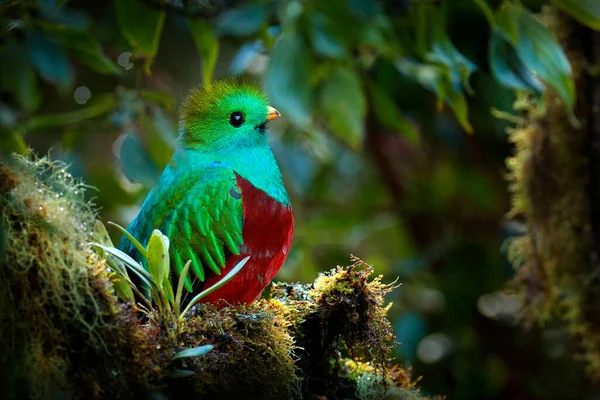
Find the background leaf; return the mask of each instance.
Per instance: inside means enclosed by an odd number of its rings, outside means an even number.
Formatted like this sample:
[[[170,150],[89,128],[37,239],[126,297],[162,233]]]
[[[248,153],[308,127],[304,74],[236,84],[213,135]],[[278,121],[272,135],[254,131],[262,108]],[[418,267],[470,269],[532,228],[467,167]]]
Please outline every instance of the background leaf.
[[[600,2],[596,0],[553,0],[553,2],[566,12],[583,24],[595,30],[600,30]]]
[[[513,89],[528,90],[538,94],[543,91],[543,85],[522,60],[510,42],[502,31],[498,29],[494,29],[491,34],[489,51],[490,67],[495,79],[504,85]]]
[[[268,4],[249,4],[239,8],[229,10],[223,13],[219,18],[216,25],[218,33],[227,34],[241,36],[251,35],[254,34],[266,23],[268,15]]]
[[[37,87],[36,77],[33,70],[27,60],[27,50],[25,46],[18,44],[14,39],[10,39],[5,42],[4,49],[0,52],[0,80],[5,89],[13,95],[17,103],[26,111],[30,112],[35,110],[40,105],[41,95]]]
[[[62,25],[44,24],[43,29],[54,41],[62,47],[66,48],[72,56],[94,70],[102,74],[119,74],[120,71],[116,64],[105,55],[98,40],[89,33],[81,30]]]
[[[532,13],[521,6],[513,5],[508,5],[499,12],[503,20],[509,20],[516,21],[518,26],[518,36],[515,48],[518,55],[526,67],[544,82],[555,90],[571,114],[575,104],[575,90],[571,75],[570,63],[559,44],[550,31],[537,20]]]
[[[303,39],[293,32],[286,33],[278,40],[272,53],[271,60],[265,78],[265,88],[275,106],[282,114],[301,127],[309,126],[311,107],[310,66],[310,54]]]
[[[188,19],[187,22],[195,44],[200,56],[202,60],[202,79],[204,84],[207,85],[211,83],[214,70],[218,56],[219,48],[218,42],[216,37],[207,21],[200,19]]]
[[[335,66],[330,72],[321,89],[320,104],[332,130],[339,137],[355,148],[360,147],[364,138],[365,128],[366,100],[361,85],[360,78],[356,72],[349,68],[341,66]]]
[[[374,83],[369,83],[369,93],[373,111],[382,125],[397,132],[407,139],[411,143],[415,144],[418,140],[418,134],[415,125],[403,115],[391,97],[380,87]]]
[[[43,80],[55,84],[62,91],[66,91],[72,87],[75,78],[74,71],[68,58],[63,50],[57,44],[53,42],[39,30],[34,30],[29,35],[27,39],[27,46],[29,59],[33,67]]]
[[[527,10],[521,9],[519,13],[519,49],[521,57],[524,61],[538,76],[555,90],[561,98],[569,110],[572,110],[575,104],[575,91],[574,84],[571,77],[571,69],[569,61],[558,42],[549,30],[544,26]]]
[[[157,53],[165,17],[165,12],[147,6],[139,0],[120,0],[115,2],[117,17],[120,29],[124,36],[137,53],[146,58],[145,71],[149,74],[152,61]]]

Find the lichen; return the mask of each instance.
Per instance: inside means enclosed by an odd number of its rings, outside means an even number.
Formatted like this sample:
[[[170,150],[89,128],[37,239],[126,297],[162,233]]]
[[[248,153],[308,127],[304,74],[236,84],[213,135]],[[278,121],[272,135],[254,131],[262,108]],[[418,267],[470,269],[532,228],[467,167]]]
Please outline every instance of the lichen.
[[[383,298],[395,286],[382,283],[382,277],[371,278],[374,268],[355,258],[349,267],[339,267],[320,275],[313,284],[275,284],[269,298],[250,304],[216,308],[213,304],[199,304],[193,307],[178,329],[162,320],[159,312],[117,299],[110,278],[112,272],[104,260],[91,252],[89,244],[96,216],[91,205],[84,200],[84,186],[67,174],[65,165],[42,159],[11,157],[0,165],[0,208],[2,212],[0,236],[0,280],[4,283],[0,295],[0,384],[6,399],[41,399],[59,396],[71,398],[137,398],[160,394],[167,398],[277,399],[339,398],[356,399],[406,399],[421,398],[410,372],[390,363],[389,355],[395,337],[387,317],[389,306]],[[195,357],[174,358],[180,351],[206,345],[213,346],[208,353]]]

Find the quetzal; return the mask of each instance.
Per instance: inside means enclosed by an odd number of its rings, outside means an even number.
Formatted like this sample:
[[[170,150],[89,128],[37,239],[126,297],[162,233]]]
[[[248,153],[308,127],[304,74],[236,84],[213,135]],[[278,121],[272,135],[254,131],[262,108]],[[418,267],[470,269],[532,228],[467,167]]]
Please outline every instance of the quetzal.
[[[230,304],[251,302],[258,298],[280,269],[289,252],[294,228],[294,219],[289,199],[283,184],[280,170],[267,141],[266,123],[278,117],[280,112],[269,106],[265,93],[255,84],[230,80],[223,80],[203,88],[192,90],[182,105],[178,140],[180,145],[155,186],[144,201],[139,213],[127,229],[145,247],[154,229],[158,229],[170,239],[170,261],[179,274],[187,261],[191,260],[190,275],[194,274],[197,280],[186,279],[185,288],[194,292],[213,285],[240,261],[250,255],[248,262],[232,280],[202,300],[208,302],[215,302],[221,299]],[[123,236],[119,245],[120,249],[139,259],[134,246]]]

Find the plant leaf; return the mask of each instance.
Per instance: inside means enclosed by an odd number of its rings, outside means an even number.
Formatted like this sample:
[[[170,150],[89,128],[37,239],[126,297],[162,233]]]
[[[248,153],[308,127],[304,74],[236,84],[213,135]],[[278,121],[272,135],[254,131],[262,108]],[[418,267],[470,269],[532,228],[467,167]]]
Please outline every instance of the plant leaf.
[[[27,59],[27,53],[26,46],[21,45],[15,40],[8,36],[5,42],[4,47],[0,53],[0,80],[4,88],[13,95],[15,101],[25,110],[31,112],[38,108],[41,99],[41,95],[37,88],[36,77]]]
[[[313,12],[309,14],[310,21],[309,30],[312,47],[314,48],[317,53],[327,57],[339,59],[345,55],[346,50],[342,42],[332,35],[330,25],[332,21],[324,15],[318,12]]]
[[[75,123],[100,116],[107,113],[116,107],[116,102],[113,94],[107,94],[94,97],[90,105],[73,111],[63,113],[55,114],[40,115],[32,118],[26,123],[25,128],[28,131],[50,127],[61,126]]]
[[[517,90],[529,90],[538,94],[543,91],[543,85],[523,62],[510,42],[506,37],[504,32],[498,29],[493,29],[491,34],[489,51],[490,67],[493,75],[496,80],[509,88]]]
[[[135,300],[132,288],[128,280],[119,274],[115,273],[108,275],[112,285],[118,297],[125,301],[130,302],[134,302]]]
[[[339,66],[332,69],[322,88],[320,102],[322,111],[323,110],[334,133],[348,143],[352,147],[357,148],[361,146],[364,136],[365,129],[364,122],[366,111],[366,103],[359,76],[355,71],[346,67]]]
[[[242,7],[229,10],[221,14],[216,24],[218,33],[241,36],[245,36],[254,34],[259,31],[262,26],[266,23],[268,16],[268,4],[250,4]]]
[[[600,2],[596,0],[554,0],[553,2],[559,6],[560,8],[583,24],[595,30],[600,30]]]
[[[125,253],[115,248],[111,248],[94,242],[90,244],[97,247],[98,247],[122,261],[128,267],[141,279],[146,286],[156,291],[157,287],[151,276],[149,272],[145,270],[142,266]]]
[[[72,56],[88,66],[97,72],[103,74],[120,74],[120,71],[116,64],[112,61],[104,54],[99,42],[94,36],[87,32],[63,25],[50,24],[46,23],[41,25],[45,32],[58,44],[62,47],[67,48]]]
[[[518,50],[521,58],[527,66],[545,82],[554,89],[561,98],[568,110],[571,112],[575,104],[575,90],[574,83],[571,77],[571,69],[569,61],[559,44],[549,30],[538,21],[531,12],[521,7],[509,7],[515,10],[514,13],[519,19],[519,39]]]
[[[203,298],[207,296],[217,290],[223,286],[233,278],[244,266],[250,258],[250,256],[248,256],[240,261],[230,272],[214,285],[195,296],[188,304],[184,310],[180,315],[180,319],[184,317],[185,315],[191,308],[194,305]]]
[[[439,99],[444,101],[452,108],[457,119],[461,125],[468,133],[472,133],[473,129],[468,119],[468,106],[464,95],[461,90],[452,85],[452,80],[449,68],[443,66],[427,64],[422,64],[410,59],[406,58],[401,60],[396,61],[395,65],[401,73],[414,79],[426,88],[436,93]]]
[[[75,77],[73,68],[68,58],[61,47],[52,41],[38,29],[31,31],[27,38],[27,44],[29,59],[34,68],[42,79],[58,86],[59,90],[65,91],[71,88],[74,82]]]
[[[498,12],[498,20],[503,23],[497,26],[504,34],[504,39],[512,43],[520,61],[529,70],[531,74],[523,73],[521,66],[517,62],[518,74],[497,74],[503,77],[505,81],[512,81],[512,85],[532,84],[531,75],[540,79],[557,93],[563,102],[571,120],[576,121],[573,112],[575,101],[575,89],[571,74],[571,69],[569,61],[560,45],[549,30],[537,20],[533,14],[522,6],[514,4],[508,4]],[[491,67],[496,69],[495,76],[499,69],[504,71],[504,63],[500,58],[504,49],[504,54],[510,55],[510,51],[506,50],[499,34],[493,32],[491,47],[499,54],[491,59],[496,65]],[[518,32],[515,44],[514,29],[515,20]],[[508,60],[514,64],[514,58]]]
[[[148,268],[157,286],[161,288],[163,287],[165,281],[168,281],[170,267],[169,250],[168,239],[158,230],[154,230],[148,242],[146,257]]]
[[[120,0],[115,2],[118,24],[123,35],[136,52],[146,59],[145,68],[146,73],[149,74],[152,61],[157,53],[160,39],[165,18],[165,12],[148,7],[138,0]]]
[[[413,122],[406,118],[397,107],[393,100],[386,91],[376,84],[372,82],[370,82],[368,87],[373,111],[381,124],[389,129],[396,131],[406,138],[408,142],[415,144],[419,138],[417,130]]]
[[[177,353],[172,357],[171,362],[177,359],[186,358],[190,358],[202,356],[208,353],[213,350],[214,346],[210,344],[183,350]]]
[[[266,75],[265,88],[276,107],[288,118],[299,127],[306,128],[310,124],[311,106],[310,69],[310,54],[302,38],[294,32],[283,33],[282,38],[276,43]]]
[[[175,369],[167,371],[167,375],[174,378],[182,378],[191,376],[196,375],[194,371],[178,369]]]
[[[188,260],[185,264],[180,274],[175,298],[175,305],[174,307],[176,315],[179,315],[181,304],[181,299],[183,291],[184,284],[186,279],[188,275],[191,264],[191,260]]]
[[[188,25],[193,39],[202,61],[202,71],[203,83],[208,86],[211,82],[219,51],[219,46],[218,41],[207,21],[199,19],[188,19]]]
[[[113,222],[109,221],[108,224],[115,227],[131,241],[132,243],[145,259],[147,255],[146,250],[140,242],[134,237],[124,228],[117,224]]]

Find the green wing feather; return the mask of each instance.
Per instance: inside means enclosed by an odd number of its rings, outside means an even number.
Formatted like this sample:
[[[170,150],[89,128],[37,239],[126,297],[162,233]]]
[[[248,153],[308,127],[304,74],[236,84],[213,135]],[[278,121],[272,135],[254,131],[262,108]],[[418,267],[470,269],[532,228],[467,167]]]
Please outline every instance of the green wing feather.
[[[191,269],[197,278],[204,281],[208,273],[220,274],[226,263],[226,250],[234,254],[238,254],[243,243],[242,232],[243,213],[241,191],[237,184],[236,176],[232,168],[223,164],[215,163],[203,168],[182,168],[178,170],[168,169],[159,182],[146,199],[138,216],[132,223],[128,229],[142,244],[146,244],[153,230],[157,228],[169,237],[172,264],[179,275],[187,261],[191,260]],[[130,253],[135,251],[131,245],[124,244],[122,239],[120,247]],[[187,276],[185,282],[186,289],[192,291],[191,279]]]

